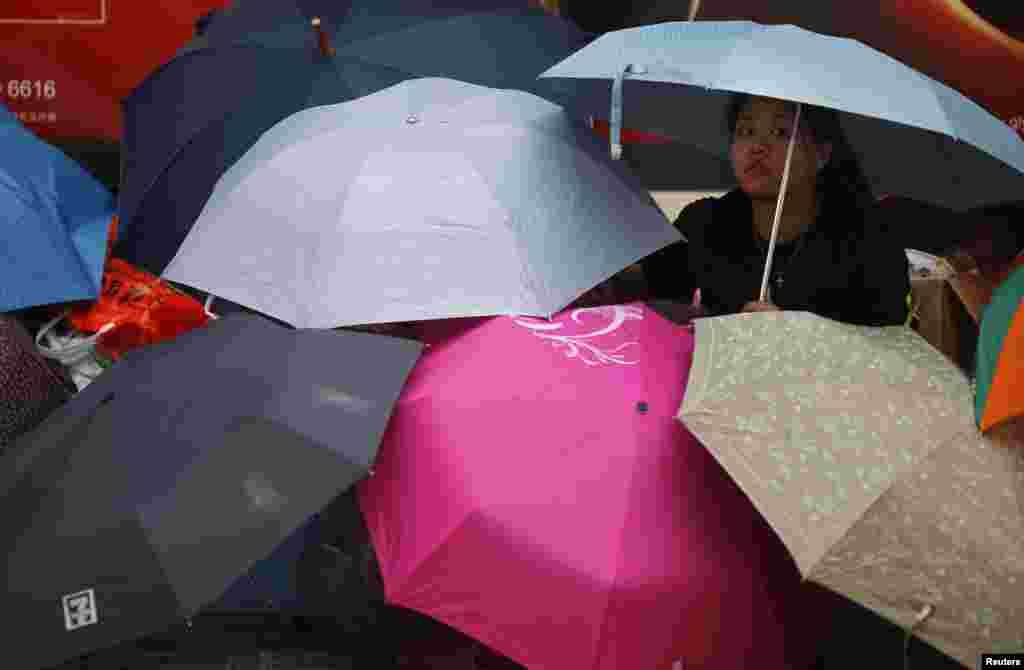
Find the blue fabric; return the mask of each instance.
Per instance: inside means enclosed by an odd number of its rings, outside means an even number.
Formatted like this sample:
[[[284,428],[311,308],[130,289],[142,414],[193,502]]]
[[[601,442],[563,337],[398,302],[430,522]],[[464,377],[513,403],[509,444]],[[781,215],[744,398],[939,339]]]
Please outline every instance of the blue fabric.
[[[266,558],[258,562],[246,573],[234,582],[215,603],[208,608],[212,611],[223,610],[276,609],[280,610],[301,608],[302,602],[297,583],[298,563],[306,546],[315,546],[321,542],[321,527],[319,515],[314,515],[302,526],[295,531]]]
[[[763,25],[747,21],[666,22],[607,33],[539,75],[543,79],[559,79],[565,88],[567,105],[578,117],[621,118],[621,126],[661,134],[721,155],[727,155],[730,140],[724,115],[733,93],[773,97],[842,111],[841,123],[874,189],[958,209],[1017,199],[1024,190],[1024,143],[1009,126],[957,91],[857,41],[823,35],[791,25]],[[644,71],[626,75],[621,86],[621,99],[614,100],[613,81],[631,66]],[[618,103],[622,112],[611,112]]]
[[[114,209],[113,197],[100,183],[75,162],[22,126],[15,115],[0,104],[0,261],[0,312],[42,305],[96,298],[100,292],[110,224]]]
[[[311,107],[348,102],[414,77],[446,77],[492,87],[524,89],[563,105],[561,82],[536,80],[538,72],[585,44],[589,37],[569,21],[522,7],[522,0],[354,0],[345,3],[326,0],[241,1],[209,17],[203,32],[132,92],[124,104],[124,176],[120,193],[120,231],[117,255],[158,275],[167,267],[210,196],[217,180],[262,134],[289,115]],[[323,58],[309,17],[319,16],[337,56]]]

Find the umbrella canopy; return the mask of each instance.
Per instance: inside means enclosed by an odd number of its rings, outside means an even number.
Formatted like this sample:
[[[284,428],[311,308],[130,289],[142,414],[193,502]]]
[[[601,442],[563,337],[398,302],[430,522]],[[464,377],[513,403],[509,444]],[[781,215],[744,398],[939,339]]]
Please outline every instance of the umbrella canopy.
[[[313,18],[320,18],[324,29],[330,34],[333,42],[346,42],[394,30],[400,30],[432,19],[444,19],[465,14],[485,12],[510,12],[526,10],[527,0],[344,0],[282,0],[273,3],[259,2],[255,0],[235,0],[229,6],[211,13],[205,24],[203,33],[219,41],[245,40],[255,35],[261,38],[279,35],[282,28],[289,30],[308,27]]]
[[[641,668],[788,667],[807,667],[809,631],[793,617],[800,587],[797,572],[777,538],[717,464],[673,417],[687,377],[693,339],[689,332],[639,304],[568,310],[547,321],[501,317],[476,323],[424,325],[428,347],[409,380],[385,436],[373,478],[360,485],[361,502],[390,602],[422,612],[462,631],[530,669]]]
[[[981,653],[1024,650],[1020,621],[1024,618],[1024,461],[1019,450],[997,449],[984,441],[972,423],[971,388],[962,373],[914,332],[902,327],[876,328],[846,325],[801,311],[708,318],[696,321],[696,344],[689,384],[678,415],[735,479],[786,544],[805,577],[861,603],[899,625],[910,627],[923,615],[916,634],[940,650],[972,668]]]
[[[525,6],[527,2],[509,3],[522,5],[498,10],[482,7],[466,14],[441,6],[433,7],[420,18],[411,19],[401,0],[391,0],[388,10],[374,2],[372,9],[360,15],[354,14],[338,33],[338,53],[365,62],[397,69],[414,76],[447,77],[485,86],[525,90],[562,105],[570,100],[570,87],[557,80],[539,80],[537,75],[555,63],[582,48],[594,38],[572,22]],[[458,45],[457,48],[438,48],[438,45]]]
[[[1024,184],[1024,142],[1010,127],[956,91],[855,40],[820,35],[791,25],[766,26],[746,21],[666,23],[608,33],[540,75],[572,79],[574,107],[581,114],[612,115],[612,143],[618,143],[616,126],[626,121],[633,128],[659,133],[725,154],[730,146],[725,113],[733,92],[765,96],[832,108],[843,112],[842,125],[873,187],[881,191],[958,209],[1017,198]]]
[[[172,341],[132,353],[6,451],[0,463],[0,504],[5,511],[0,537],[2,564],[0,625],[19,633],[4,640],[5,663],[20,668],[45,668],[72,657],[155,632],[200,610],[336,495],[368,472],[392,405],[419,352],[418,343],[366,334],[327,332],[297,332],[252,316],[232,315]]]
[[[999,424],[1024,415],[1024,308],[1024,267],[1018,267],[1009,277],[992,292],[980,325],[976,362],[976,380],[977,390],[975,405],[978,427],[986,432]]]
[[[407,81],[356,101],[302,111],[274,127],[225,174],[164,275],[169,280],[195,287],[298,326],[315,328],[501,314],[550,315],[623,268],[681,238],[647,192],[621,166],[611,162],[587,129],[571,122],[559,106],[525,92],[493,89],[451,80],[427,78]]]
[[[102,286],[102,274],[114,204],[111,194],[80,166],[23,127],[9,110],[0,104],[0,260],[0,313],[40,305],[96,298]]]
[[[573,23],[532,9],[509,7],[511,0],[498,11],[484,12],[486,5],[470,13],[466,2],[376,2],[334,3],[312,0],[296,2],[242,2],[210,18],[208,26],[173,59],[154,73],[125,101],[125,164],[120,205],[123,233],[117,254],[156,273],[163,271],[206,203],[219,177],[257,141],[261,134],[288,115],[314,106],[340,103],[370,94],[412,77],[449,77],[486,86],[526,89],[557,101],[561,84],[537,81],[537,73],[586,44],[586,36]],[[309,17],[321,17],[337,56],[324,58]]]
[[[158,275],[178,249],[224,170],[243,155],[267,129],[299,109],[357,98],[405,79],[400,73],[355,62],[320,57],[314,47],[287,49],[249,43],[209,46],[200,41],[188,46],[179,56],[152,75],[125,100],[124,165],[119,203],[121,228],[115,254]]]
[[[229,7],[212,13],[202,31],[202,39],[215,44],[254,42],[295,48],[301,42],[317,47],[319,34],[309,29],[312,20],[318,19],[326,37],[338,53],[357,57],[366,62],[387,65],[406,71],[411,76],[448,76],[486,85],[536,87],[536,74],[593,39],[568,20],[528,6],[527,0],[352,0],[342,3],[331,0],[285,0],[273,3],[237,0]],[[438,44],[459,44],[460,49],[436,49]]]

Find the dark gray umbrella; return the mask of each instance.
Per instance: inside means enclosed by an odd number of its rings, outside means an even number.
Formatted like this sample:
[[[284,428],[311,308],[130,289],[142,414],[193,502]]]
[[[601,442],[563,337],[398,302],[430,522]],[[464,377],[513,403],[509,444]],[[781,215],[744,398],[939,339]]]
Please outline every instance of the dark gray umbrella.
[[[360,333],[291,330],[249,315],[232,315],[178,339],[132,354],[55,413],[37,430],[15,443],[0,461],[0,562],[3,566],[0,588],[0,629],[4,630],[4,668],[39,668],[160,630],[195,613],[335,496],[368,473],[394,402],[422,347],[416,342]]]

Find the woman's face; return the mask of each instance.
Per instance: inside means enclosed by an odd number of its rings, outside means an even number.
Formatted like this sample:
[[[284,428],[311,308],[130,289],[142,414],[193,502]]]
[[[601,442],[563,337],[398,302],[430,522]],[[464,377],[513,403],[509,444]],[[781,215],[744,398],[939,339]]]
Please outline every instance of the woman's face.
[[[753,198],[776,198],[780,187],[788,144],[795,118],[795,109],[793,104],[770,98],[750,97],[739,113],[732,140],[731,159],[735,176],[742,190]],[[814,142],[805,124],[801,122],[790,168],[789,189],[814,188],[820,165],[827,161],[831,149],[830,145],[819,145]]]

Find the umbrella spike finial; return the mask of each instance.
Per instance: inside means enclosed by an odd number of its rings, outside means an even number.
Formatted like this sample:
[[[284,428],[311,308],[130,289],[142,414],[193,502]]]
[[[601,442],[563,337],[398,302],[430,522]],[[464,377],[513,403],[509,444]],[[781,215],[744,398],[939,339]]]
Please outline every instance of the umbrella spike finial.
[[[688,21],[691,22],[695,20],[700,8],[700,0],[690,0],[690,5],[688,17]]]
[[[317,34],[318,45],[321,55],[325,57],[332,57],[336,54],[336,50],[331,46],[328,37],[323,29],[320,17],[315,17],[311,20],[311,24]]]

